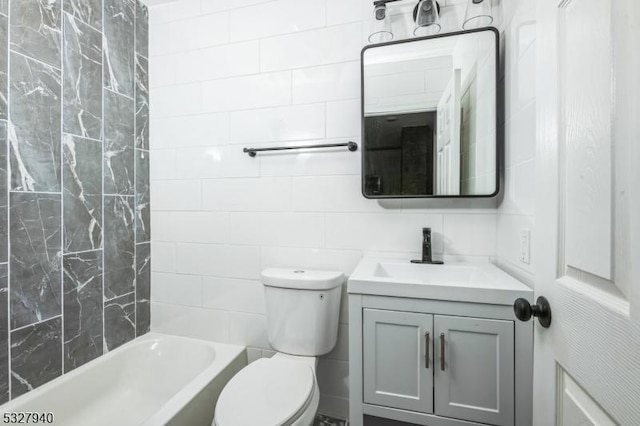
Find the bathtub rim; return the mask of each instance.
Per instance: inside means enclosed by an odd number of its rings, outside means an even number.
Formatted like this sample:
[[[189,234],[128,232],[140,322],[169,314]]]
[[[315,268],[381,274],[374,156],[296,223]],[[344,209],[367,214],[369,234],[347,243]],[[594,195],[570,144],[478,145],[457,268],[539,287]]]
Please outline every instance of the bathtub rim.
[[[100,363],[105,363],[136,346],[147,344],[151,342],[172,339],[195,342],[213,348],[215,353],[213,362],[194,377],[183,387],[169,399],[163,405],[159,410],[145,419],[139,426],[155,426],[166,423],[179,413],[187,404],[226,368],[246,351],[245,346],[210,341],[188,337],[155,332],[149,332],[105,354],[26,393],[0,405],[0,413],[5,412],[32,411],[21,407],[28,406],[29,402],[40,397],[53,390],[59,385],[73,380]]]

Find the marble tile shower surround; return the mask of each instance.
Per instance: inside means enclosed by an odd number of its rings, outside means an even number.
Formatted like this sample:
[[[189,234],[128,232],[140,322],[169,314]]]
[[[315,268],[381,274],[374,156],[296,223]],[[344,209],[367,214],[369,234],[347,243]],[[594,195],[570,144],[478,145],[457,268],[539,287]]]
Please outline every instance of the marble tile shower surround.
[[[86,363],[150,330],[149,132],[148,53],[148,12],[144,5],[135,0],[0,0],[0,181],[0,290],[0,403],[8,401]]]

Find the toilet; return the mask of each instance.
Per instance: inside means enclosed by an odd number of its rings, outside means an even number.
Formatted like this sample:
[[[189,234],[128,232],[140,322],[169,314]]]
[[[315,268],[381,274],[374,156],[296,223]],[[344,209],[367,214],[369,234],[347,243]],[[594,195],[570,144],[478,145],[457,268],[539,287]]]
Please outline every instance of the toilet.
[[[312,424],[319,404],[319,390],[316,378],[317,358],[331,351],[336,344],[340,310],[341,288],[345,278],[343,272],[273,268],[267,268],[262,273],[262,281],[265,291],[269,343],[277,352],[272,358],[256,360],[237,373],[223,389],[215,408],[214,426],[308,426]]]

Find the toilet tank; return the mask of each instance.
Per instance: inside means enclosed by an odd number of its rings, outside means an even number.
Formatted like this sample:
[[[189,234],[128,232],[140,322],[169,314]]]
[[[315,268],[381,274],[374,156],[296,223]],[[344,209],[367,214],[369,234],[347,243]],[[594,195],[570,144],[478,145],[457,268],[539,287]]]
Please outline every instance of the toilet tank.
[[[319,356],[330,352],[336,344],[337,337],[342,286],[345,278],[343,272],[328,271],[274,268],[267,268],[262,273],[262,282],[265,289],[266,308],[269,342],[276,351],[301,356]]]

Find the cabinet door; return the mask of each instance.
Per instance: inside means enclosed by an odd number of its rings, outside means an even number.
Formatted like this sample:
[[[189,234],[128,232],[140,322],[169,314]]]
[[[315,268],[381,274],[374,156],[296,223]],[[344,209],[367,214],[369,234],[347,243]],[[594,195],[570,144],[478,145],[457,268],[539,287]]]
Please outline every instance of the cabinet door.
[[[363,368],[364,402],[367,403],[433,414],[433,349],[432,340],[433,316],[427,314],[409,313],[370,309],[363,309]]]
[[[505,321],[443,316],[435,316],[434,321],[436,354],[435,381],[435,411],[437,415],[501,426],[514,425],[514,324],[510,321]]]

